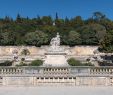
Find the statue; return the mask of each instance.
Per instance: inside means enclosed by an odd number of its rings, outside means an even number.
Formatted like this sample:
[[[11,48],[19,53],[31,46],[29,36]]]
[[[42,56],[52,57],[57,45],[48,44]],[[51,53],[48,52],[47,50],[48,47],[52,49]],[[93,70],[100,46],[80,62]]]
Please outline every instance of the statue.
[[[51,39],[50,45],[53,46],[60,46],[60,36],[58,32],[57,35],[57,36]]]
[[[50,51],[59,51],[60,49],[60,36],[58,32],[56,36],[57,37],[52,38],[50,43],[51,49]]]
[[[47,47],[47,52],[45,54],[44,65],[47,66],[66,66],[67,65],[67,61],[66,56],[67,54],[62,46],[60,46],[60,36],[58,32],[57,35],[51,39],[50,43],[50,47],[48,49]]]

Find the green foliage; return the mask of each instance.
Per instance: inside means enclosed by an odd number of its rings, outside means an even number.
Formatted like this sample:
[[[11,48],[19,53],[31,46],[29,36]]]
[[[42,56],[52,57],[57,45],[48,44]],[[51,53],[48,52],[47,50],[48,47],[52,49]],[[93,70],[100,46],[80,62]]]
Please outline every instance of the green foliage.
[[[85,20],[83,20],[81,16],[77,16],[70,19],[67,17],[64,19],[60,18],[56,12],[56,17],[55,19],[50,16],[41,16],[43,17],[38,16],[35,18],[30,19],[29,17],[23,17],[19,14],[17,15],[16,20],[15,20],[8,16],[5,17],[0,19],[0,44],[1,46],[12,45],[36,45],[34,46],[48,45],[51,38],[56,35],[57,32],[59,32],[61,36],[61,44],[63,45],[67,45],[74,46],[79,44],[80,45],[100,45],[100,46],[99,50],[103,52],[113,52],[113,32],[113,21],[106,17],[105,14],[104,14],[100,12],[94,12],[92,15],[92,16]],[[36,31],[37,30],[39,31]]]
[[[81,66],[83,64],[79,61],[74,59],[75,58],[71,58],[67,60],[68,64],[71,66]]]
[[[53,23],[52,18],[49,16],[44,16],[43,15],[42,20],[43,25],[52,25]]]
[[[82,66],[95,66],[91,63],[89,62],[87,63],[83,63]]]
[[[66,43],[71,46],[72,46],[76,45],[81,44],[82,41],[79,33],[75,31],[70,31],[67,37],[68,39],[63,40],[66,42],[64,43]]]
[[[98,66],[113,66],[113,63],[109,63],[105,61],[97,63],[100,65]]]
[[[86,63],[82,63],[74,58],[71,58],[67,60],[69,65],[72,66],[95,66],[90,63],[91,62]]]
[[[84,21],[83,21],[81,16],[76,16],[76,17],[71,19],[70,21],[71,27],[72,25],[75,29],[76,28],[80,27],[84,25]]]
[[[29,65],[21,61],[20,63],[15,66],[27,66]]]
[[[43,63],[43,61],[38,59],[39,60],[35,60],[33,61],[29,64],[27,64],[23,61],[22,61],[17,65],[15,66],[41,66]]]
[[[46,44],[48,41],[48,35],[44,33],[41,31],[38,31],[34,32],[33,33],[31,32],[26,34],[25,39],[26,44],[30,45],[41,46],[42,44]]]
[[[94,12],[93,14],[93,18],[97,21],[99,21],[105,19],[106,17],[103,13],[99,12]]]
[[[107,53],[109,53],[113,52],[113,31],[111,31],[111,34],[106,35],[102,41],[100,42],[99,51]]]
[[[8,61],[6,61],[2,63],[0,63],[0,66],[12,66],[12,63],[14,62],[10,61],[6,60]]]
[[[30,66],[40,66],[44,63],[43,62],[42,60],[36,60],[32,61],[29,65]]]

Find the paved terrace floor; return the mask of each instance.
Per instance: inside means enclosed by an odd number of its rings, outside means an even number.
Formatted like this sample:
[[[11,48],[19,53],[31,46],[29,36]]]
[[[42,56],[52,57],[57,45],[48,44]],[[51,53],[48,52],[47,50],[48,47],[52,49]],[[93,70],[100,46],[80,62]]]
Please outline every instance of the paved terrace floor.
[[[113,87],[84,87],[86,86],[82,87],[59,87],[51,86],[53,87],[48,86],[44,87],[40,86],[42,87],[0,87],[0,95],[113,95]]]

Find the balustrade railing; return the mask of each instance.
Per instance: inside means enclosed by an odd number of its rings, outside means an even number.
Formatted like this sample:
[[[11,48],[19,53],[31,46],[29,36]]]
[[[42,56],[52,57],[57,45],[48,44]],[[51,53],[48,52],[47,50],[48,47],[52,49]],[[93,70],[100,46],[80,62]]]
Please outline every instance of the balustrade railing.
[[[30,75],[47,75],[45,76],[50,75],[73,75],[71,76],[76,75],[74,76],[81,75],[90,75],[88,76],[93,75],[113,75],[113,67],[0,67],[0,75],[27,75],[25,74]]]

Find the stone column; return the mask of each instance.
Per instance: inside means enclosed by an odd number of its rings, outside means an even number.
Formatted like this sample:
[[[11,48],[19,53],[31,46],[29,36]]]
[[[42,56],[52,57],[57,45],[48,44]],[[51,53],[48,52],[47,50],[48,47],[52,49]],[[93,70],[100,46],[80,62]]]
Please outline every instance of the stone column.
[[[76,77],[76,85],[79,86],[80,84],[80,78],[78,77]]]

